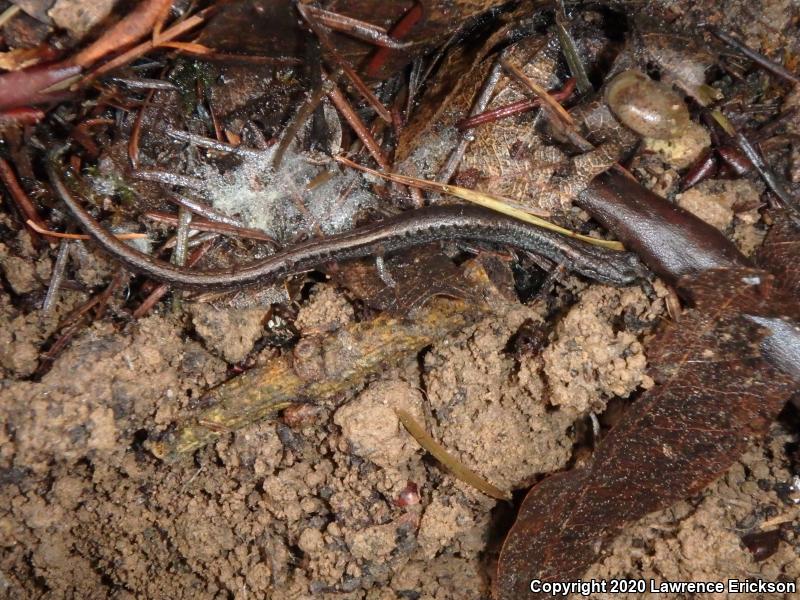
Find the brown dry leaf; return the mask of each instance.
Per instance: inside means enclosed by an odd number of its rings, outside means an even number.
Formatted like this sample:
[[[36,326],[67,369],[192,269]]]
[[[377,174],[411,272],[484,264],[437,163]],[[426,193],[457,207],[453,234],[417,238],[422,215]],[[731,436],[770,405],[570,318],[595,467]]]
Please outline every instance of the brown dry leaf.
[[[776,275],[781,286],[796,295],[800,293],[800,228],[796,225],[781,212],[774,211],[771,215],[774,222],[758,255],[759,264]]]
[[[551,476],[531,490],[504,545],[500,559],[495,591],[496,598],[544,597],[528,592],[531,579],[567,581],[578,579],[626,524],[700,491],[737,460],[753,438],[763,434],[797,387],[797,382],[771,365],[764,357],[761,342],[769,333],[746,316],[798,318],[798,308],[791,297],[772,285],[773,276],[754,269],[711,270],[679,281],[683,296],[695,305],[651,343],[649,355],[655,367],[652,374],[659,385],[641,398],[602,442],[587,467]]]

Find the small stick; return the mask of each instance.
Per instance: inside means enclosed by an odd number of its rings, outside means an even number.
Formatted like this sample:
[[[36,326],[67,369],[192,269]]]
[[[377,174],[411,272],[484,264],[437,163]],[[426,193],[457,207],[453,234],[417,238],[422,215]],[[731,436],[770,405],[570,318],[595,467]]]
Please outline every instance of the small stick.
[[[22,125],[35,125],[44,118],[45,114],[42,110],[29,107],[20,107],[7,110],[0,110],[0,126],[11,123]]]
[[[111,77],[108,81],[121,84],[131,89],[142,90],[152,90],[177,91],[178,87],[171,82],[158,79],[144,78],[135,79],[119,77]]]
[[[306,99],[287,127],[283,131],[280,141],[273,155],[272,164],[273,170],[278,171],[286,151],[302,126],[316,109],[327,91],[327,84],[323,83],[317,86]]]
[[[780,77],[796,85],[800,84],[800,79],[781,65],[773,61],[762,54],[748,47],[740,41],[720,29],[713,27],[709,27],[710,32],[724,42],[763,68]]]
[[[469,114],[470,117],[485,111],[490,101],[496,87],[502,75],[502,68],[501,59],[497,59],[494,63],[475,100]],[[453,176],[464,155],[469,144],[474,140],[474,133],[467,131],[460,133],[459,142],[437,174],[436,181],[447,184]]]
[[[567,110],[543,88],[529,77],[518,67],[506,59],[501,59],[501,63],[504,69],[515,79],[536,96],[540,98],[545,104],[551,108],[560,121],[570,127],[574,127],[574,120]]]
[[[380,101],[347,61],[338,51],[327,35],[328,30],[318,25],[316,21],[307,11],[308,6],[298,2],[297,6],[298,10],[316,35],[319,41],[335,64],[341,69],[344,74],[357,90],[377,112],[381,119],[388,123],[391,122],[391,115],[384,105]]]
[[[131,173],[135,178],[147,181],[150,181],[167,185],[172,185],[189,188],[196,191],[203,191],[205,188],[205,182],[199,178],[179,174],[168,171],[149,169],[147,170],[135,170]]]
[[[119,67],[129,63],[157,47],[159,45],[150,39],[134,47],[90,72],[80,81],[79,85],[84,86],[101,76]],[[161,42],[173,39],[202,24],[215,8],[215,6],[211,6],[176,24],[163,32],[159,38]]]
[[[383,169],[389,169],[388,159],[380,147],[363,122],[353,109],[339,88],[334,84],[328,94],[334,105],[339,111],[354,131],[379,166]]]
[[[146,0],[138,4],[134,10],[117,23],[108,29],[94,42],[86,48],[76,54],[72,60],[76,64],[84,68],[94,63],[107,54],[124,47],[136,41],[152,31],[159,16],[172,4],[172,0]]]
[[[420,446],[434,457],[457,478],[490,497],[501,500],[510,500],[512,496],[509,492],[501,490],[467,467],[460,461],[447,452],[420,424],[415,421],[411,414],[404,410],[395,408],[395,412],[400,421],[410,435],[418,442]]]
[[[457,127],[462,130],[473,128],[484,123],[497,121],[541,107],[542,100],[540,98],[517,101],[467,118],[457,123]],[[565,81],[563,87],[559,90],[552,90],[548,93],[556,100],[562,102],[567,99],[573,92],[576,86],[576,82],[575,78],[570,78]]]
[[[78,142],[86,151],[90,157],[90,158],[95,159],[99,156],[99,149],[93,138],[88,133],[85,129],[78,125],[71,130],[68,136]]]
[[[578,51],[574,40],[568,28],[569,21],[565,11],[564,0],[559,0],[556,4],[555,17],[555,23],[556,31],[562,50],[571,73],[576,80],[578,89],[581,94],[585,94],[590,93],[593,89]]]
[[[42,305],[42,309],[43,313],[48,314],[52,309],[58,297],[58,293],[63,279],[69,255],[70,244],[67,240],[63,240],[60,244],[56,260],[53,269],[46,295]]]
[[[221,222],[217,222],[199,218],[195,218],[192,222],[192,228],[198,231],[211,232],[267,242],[274,247],[279,246],[276,241],[261,230],[243,227],[239,227],[231,224]],[[176,215],[158,211],[149,211],[142,214],[149,219],[173,225],[177,225],[178,219]]]
[[[192,221],[192,213],[184,207],[180,207],[177,219],[178,223],[177,227],[176,240],[171,258],[172,265],[183,266],[186,261],[186,254],[189,232]]]
[[[257,150],[235,146],[206,137],[194,134],[189,132],[167,128],[164,133],[175,139],[193,144],[202,147],[222,152],[235,154],[244,158],[257,159],[264,157],[264,152]]]
[[[407,36],[417,23],[421,21],[424,17],[424,8],[422,3],[418,0],[401,18],[389,31],[389,35],[394,39],[402,39]],[[381,69],[390,53],[390,49],[383,47],[379,47],[364,70],[369,77],[377,77]]]
[[[180,207],[178,215],[178,224],[175,239],[174,247],[171,258],[171,263],[179,267],[183,267],[186,263],[186,259],[189,230],[192,220],[192,213],[184,207]],[[179,311],[182,303],[182,293],[173,294],[172,307],[174,311]]]
[[[8,22],[18,14],[21,10],[20,5],[12,4],[0,14],[0,27],[4,26]]]
[[[800,213],[794,199],[779,179],[772,171],[762,158],[760,154],[744,135],[738,132],[734,136],[739,147],[750,161],[768,186],[778,198],[782,206],[792,217],[795,222],[800,224]]]
[[[240,220],[215,209],[195,199],[176,194],[173,194],[168,198],[180,206],[186,208],[210,221],[227,224],[239,229],[247,229],[244,223]]]
[[[141,130],[144,114],[149,105],[156,91],[151,89],[147,94],[142,104],[137,112],[132,128],[127,150],[132,169],[136,170],[139,166],[139,143],[141,135]]]
[[[29,224],[33,223],[42,230],[46,230],[46,225],[43,220],[39,217],[38,212],[27,194],[21,186],[10,164],[0,156],[0,178],[8,190],[11,198],[25,218]],[[33,227],[34,231],[37,229]]]
[[[207,231],[203,231],[193,228],[187,243],[187,248],[194,248],[205,243],[205,242],[216,239],[219,236],[219,232]],[[161,245],[157,252],[165,251],[174,247],[176,239],[174,235],[169,239]],[[194,227],[198,219],[193,219],[193,227]],[[177,217],[174,217],[172,222],[177,223]]]
[[[95,295],[65,318],[59,328],[62,333],[45,354],[41,355],[34,377],[39,379],[48,372],[56,358],[64,349],[78,332],[89,312],[94,308],[96,309],[95,318],[100,318],[111,296],[122,284],[127,276],[125,269],[120,269],[115,274],[108,286],[101,292]]]
[[[413,42],[401,42],[392,38],[385,29],[363,21],[310,5],[304,5],[298,4],[298,8],[301,12],[305,11],[326,27],[374,44],[380,46],[396,50],[408,48],[413,45]]]
[[[213,51],[203,55],[203,61],[219,61],[258,65],[271,65],[277,67],[286,67],[299,66],[304,63],[301,59],[293,57],[273,57],[237,54]]]
[[[158,46],[164,48],[171,48],[191,54],[201,55],[205,55],[214,51],[210,48],[201,44],[186,42],[169,41],[165,42],[161,42]]]

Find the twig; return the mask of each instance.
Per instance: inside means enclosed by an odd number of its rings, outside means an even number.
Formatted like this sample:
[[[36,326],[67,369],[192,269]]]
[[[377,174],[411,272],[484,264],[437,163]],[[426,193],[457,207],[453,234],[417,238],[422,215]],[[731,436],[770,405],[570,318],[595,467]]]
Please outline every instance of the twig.
[[[30,226],[36,231],[36,227],[46,231],[46,225],[43,220],[39,217],[38,212],[26,193],[21,186],[10,164],[0,156],[0,178],[8,190],[11,198],[26,219],[29,225],[32,223],[37,227]]]
[[[316,109],[327,91],[328,84],[324,82],[315,87],[311,94],[308,96],[297,112],[288,126],[284,129],[279,142],[272,159],[272,166],[273,170],[278,171],[286,151],[302,126]]]
[[[216,222],[199,218],[195,218],[192,222],[192,229],[199,231],[211,232],[263,241],[268,243],[274,247],[278,246],[276,241],[261,230],[237,226],[222,222]],[[142,214],[149,219],[173,225],[177,225],[178,219],[176,215],[157,211],[149,211]]]
[[[365,83],[344,57],[339,53],[335,45],[330,41],[327,28],[320,27],[308,11],[308,6],[298,2],[297,6],[298,10],[316,35],[319,42],[325,49],[327,54],[353,85],[356,89],[376,111],[381,118],[388,123],[391,122],[391,114],[372,91]]]
[[[108,81],[121,84],[131,89],[140,90],[152,90],[173,91],[177,91],[178,87],[171,82],[158,79],[141,78],[136,79],[117,77],[111,77]]]
[[[328,94],[334,105],[339,111],[354,131],[378,165],[383,169],[389,169],[388,159],[363,122],[350,105],[339,88],[334,84]]]
[[[738,145],[753,165],[768,186],[778,198],[782,206],[792,217],[795,222],[800,224],[800,211],[796,205],[796,201],[790,194],[783,184],[779,179],[772,171],[762,158],[760,154],[744,135],[737,131],[735,138]]]
[[[69,254],[70,244],[68,240],[63,240],[60,244],[56,260],[52,272],[46,295],[42,305],[42,310],[44,314],[48,314],[52,309],[56,302],[65,271]]]
[[[497,121],[541,107],[541,98],[528,99],[515,102],[490,110],[486,111],[459,121],[456,125],[461,130],[469,129],[485,123]],[[570,97],[576,86],[576,82],[575,78],[570,78],[565,81],[563,87],[559,90],[552,90],[548,93],[556,100],[562,102]]]
[[[34,377],[39,379],[49,370],[56,358],[64,349],[81,328],[86,317],[92,309],[96,308],[95,318],[99,318],[113,293],[120,287],[127,277],[125,269],[119,269],[115,274],[106,289],[92,297],[86,302],[68,315],[60,325],[59,329],[61,333],[46,353],[41,356]]]
[[[468,146],[475,138],[474,134],[469,131],[465,131],[460,134],[458,143],[436,175],[436,181],[447,184],[453,176],[464,155]],[[502,70],[501,59],[497,59],[493,65],[488,75],[483,83],[470,111],[469,116],[471,117],[485,111],[490,101],[496,87],[502,75]]]
[[[138,319],[142,317],[150,311],[170,289],[170,285],[162,283],[157,286],[137,308],[132,315],[134,319]],[[213,245],[213,240],[209,240],[197,247],[189,256],[185,263],[187,267],[194,267]]]
[[[206,137],[183,131],[167,128],[164,133],[175,139],[193,144],[202,147],[222,152],[234,154],[244,158],[257,159],[264,157],[264,152],[257,150],[235,146]]]
[[[174,249],[171,258],[171,263],[178,267],[183,267],[186,262],[187,247],[189,230],[192,220],[192,213],[184,207],[180,207],[178,215],[178,224],[176,232]],[[177,312],[180,311],[182,300],[182,294],[179,292],[173,296],[172,310]]]
[[[186,261],[186,254],[189,230],[192,222],[192,213],[184,207],[180,207],[177,219],[177,226],[176,241],[171,259],[172,264],[179,266],[183,266]]]
[[[763,68],[784,79],[796,85],[800,84],[800,79],[781,65],[775,62],[758,52],[748,47],[740,41],[720,29],[713,27],[709,27],[709,31],[721,40]]]
[[[128,51],[107,62],[90,72],[80,81],[80,85],[84,86],[101,76],[142,56],[158,46],[152,39],[139,44]],[[215,6],[211,6],[199,12],[174,25],[163,32],[159,39],[161,41],[165,41],[173,39],[187,32],[203,23],[213,10],[215,10]]]
[[[241,229],[247,228],[242,221],[234,217],[228,215],[194,199],[176,194],[171,194],[169,199],[182,207],[186,208],[199,215],[204,217],[210,221],[222,223]]]
[[[395,412],[401,423],[412,437],[419,443],[421,447],[433,456],[457,478],[492,498],[503,500],[511,500],[511,494],[498,488],[470,469],[460,461],[454,457],[429,434],[407,411],[396,408]]]
[[[574,40],[568,28],[569,20],[567,16],[563,0],[556,1],[555,22],[556,32],[564,55],[571,73],[576,80],[578,91],[582,94],[590,93],[593,89],[578,51]]]
[[[141,135],[141,128],[145,112],[149,106],[155,93],[154,89],[148,90],[148,92],[142,104],[138,110],[132,127],[127,149],[129,159],[132,169],[136,170],[139,166],[139,143]]]
[[[413,45],[413,42],[400,42],[389,36],[386,30],[369,23],[310,5],[297,5],[322,24],[330,29],[351,35],[359,39],[384,47],[396,50],[408,48]]]
[[[529,77],[518,67],[506,59],[501,59],[501,63],[504,69],[527,90],[533,93],[536,97],[540,98],[545,105],[549,107],[561,122],[571,127],[574,127],[574,120],[570,114],[548,92]]]
[[[136,8],[123,19],[103,33],[100,38],[83,50],[76,54],[72,60],[76,64],[84,68],[88,67],[110,52],[126,46],[136,41],[151,32],[159,16],[172,4],[172,0],[147,0],[138,4]]]
[[[0,14],[0,27],[4,26],[8,22],[18,14],[21,10],[20,5],[12,4]]]
[[[148,169],[149,170],[134,170],[132,174],[135,178],[147,181],[150,181],[167,185],[173,185],[188,188],[197,191],[203,191],[206,187],[205,182],[199,178],[179,174],[168,171]]]
[[[389,35],[394,39],[404,39],[410,32],[424,17],[424,8],[422,2],[418,0],[401,18],[389,31]],[[391,50],[385,47],[379,47],[370,60],[365,69],[366,74],[371,77],[377,77],[380,70],[384,64]]]

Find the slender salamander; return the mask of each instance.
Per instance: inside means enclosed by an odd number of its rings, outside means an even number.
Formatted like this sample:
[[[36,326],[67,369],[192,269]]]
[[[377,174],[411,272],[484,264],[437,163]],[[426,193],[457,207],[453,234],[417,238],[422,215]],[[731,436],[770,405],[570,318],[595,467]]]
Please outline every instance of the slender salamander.
[[[258,261],[228,269],[189,271],[143,253],[122,242],[102,227],[72,195],[59,175],[56,161],[48,161],[46,168],[52,187],[88,233],[92,235],[100,246],[134,271],[181,288],[208,290],[227,290],[270,283],[289,275],[313,269],[325,264],[384,254],[414,246],[437,241],[458,240],[505,245],[537,254],[591,279],[613,285],[629,285],[642,278],[646,270],[635,254],[609,250],[574,240],[567,237],[526,224],[518,220],[478,206],[457,206],[431,207],[411,211],[323,239],[308,240]]]

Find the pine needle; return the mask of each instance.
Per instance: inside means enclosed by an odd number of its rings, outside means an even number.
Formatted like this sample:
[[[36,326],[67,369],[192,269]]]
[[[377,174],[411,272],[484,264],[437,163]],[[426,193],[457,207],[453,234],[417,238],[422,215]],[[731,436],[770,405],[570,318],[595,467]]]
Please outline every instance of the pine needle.
[[[437,442],[424,429],[408,412],[401,409],[395,409],[396,414],[407,431],[420,445],[424,449],[438,460],[457,478],[485,494],[491,497],[502,500],[511,500],[511,494],[498,488],[467,467],[457,459],[451,455]]]

